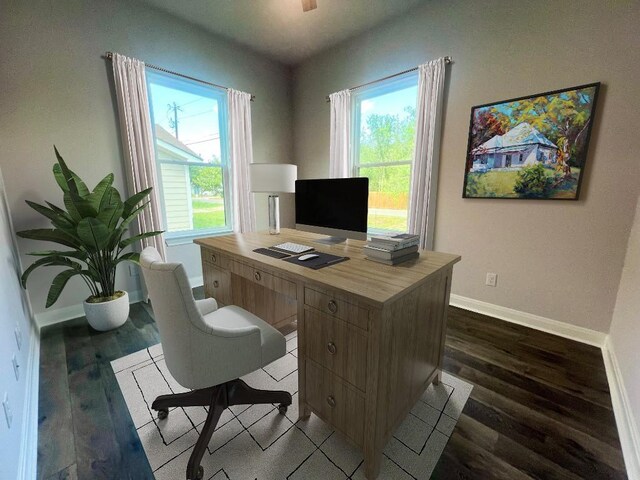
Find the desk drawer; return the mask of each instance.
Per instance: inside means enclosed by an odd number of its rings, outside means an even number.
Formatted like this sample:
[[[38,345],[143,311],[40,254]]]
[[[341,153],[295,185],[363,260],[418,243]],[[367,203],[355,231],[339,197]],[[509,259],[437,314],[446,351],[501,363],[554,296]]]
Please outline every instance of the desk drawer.
[[[348,384],[326,369],[307,358],[306,362],[306,401],[319,416],[353,440],[359,446],[363,446],[365,405],[364,396]]]
[[[229,269],[229,264],[231,260],[227,257],[215,251],[203,248],[201,251],[202,259],[206,262],[224,269]]]
[[[207,262],[203,262],[203,277],[204,281],[205,297],[212,297],[216,299],[221,306],[232,304],[231,283],[230,274],[228,271],[212,266]]]
[[[368,330],[368,310],[358,306],[351,304],[327,294],[305,287],[304,292],[304,304],[314,308],[328,315],[339,318],[359,327],[364,330]]]
[[[360,329],[341,320],[321,313],[314,309],[305,306],[304,313],[304,326],[306,342],[306,355],[310,358],[333,372],[359,389],[364,392],[366,388],[367,347],[368,335]]]
[[[270,290],[283,294],[293,299],[297,298],[297,289],[295,283],[265,271],[243,263],[235,261],[231,261],[231,271],[235,274],[243,277]]]

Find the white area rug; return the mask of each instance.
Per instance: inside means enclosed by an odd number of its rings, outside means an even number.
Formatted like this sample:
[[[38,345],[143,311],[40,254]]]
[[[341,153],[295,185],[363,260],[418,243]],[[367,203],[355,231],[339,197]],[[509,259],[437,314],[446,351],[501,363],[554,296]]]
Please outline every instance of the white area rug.
[[[364,479],[362,453],[315,415],[304,421],[298,421],[297,348],[296,331],[287,336],[287,354],[275,362],[242,378],[253,388],[287,390],[293,394],[293,402],[285,416],[280,416],[274,405],[234,406],[223,413],[202,462],[206,479],[223,480],[329,480]],[[158,395],[185,391],[171,376],[167,369],[160,344],[113,361],[112,366],[149,462],[157,480],[184,479],[187,461],[208,413],[204,407],[174,408],[166,420],[158,420],[150,407]],[[431,385],[386,446],[379,480],[421,480],[429,478],[453,430],[472,389],[472,385],[443,372],[443,382],[436,387]]]

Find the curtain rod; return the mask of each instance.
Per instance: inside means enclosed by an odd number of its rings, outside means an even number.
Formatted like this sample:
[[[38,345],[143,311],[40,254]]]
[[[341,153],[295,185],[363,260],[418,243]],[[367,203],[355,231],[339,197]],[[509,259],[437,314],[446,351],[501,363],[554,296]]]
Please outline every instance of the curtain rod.
[[[166,73],[190,80],[207,85],[226,90],[229,90],[229,87],[222,86],[211,82],[209,82],[173,71],[151,64],[145,63],[146,67]],[[113,57],[113,52],[106,52],[103,57],[111,61]],[[251,101],[255,101],[255,95],[251,94]]]
[[[418,70],[418,66],[399,72],[385,77],[368,82],[348,89],[350,91],[356,90],[376,83],[380,82]],[[451,56],[445,56],[444,58],[445,64],[450,64],[453,62]],[[325,98],[326,102],[330,102],[330,97],[328,94]]]

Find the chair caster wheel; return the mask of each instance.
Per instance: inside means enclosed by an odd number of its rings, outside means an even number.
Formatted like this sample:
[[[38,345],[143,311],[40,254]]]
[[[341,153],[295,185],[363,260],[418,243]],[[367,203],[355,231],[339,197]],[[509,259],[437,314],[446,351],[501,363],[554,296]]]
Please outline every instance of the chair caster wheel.
[[[168,409],[161,409],[157,411],[157,417],[159,420],[163,420],[167,418],[169,413]]]
[[[199,466],[195,477],[190,477],[186,480],[202,480],[204,476],[204,470],[202,466]]]
[[[279,414],[284,415],[285,415],[288,409],[288,405],[287,405],[282,404],[278,406],[278,408]]]

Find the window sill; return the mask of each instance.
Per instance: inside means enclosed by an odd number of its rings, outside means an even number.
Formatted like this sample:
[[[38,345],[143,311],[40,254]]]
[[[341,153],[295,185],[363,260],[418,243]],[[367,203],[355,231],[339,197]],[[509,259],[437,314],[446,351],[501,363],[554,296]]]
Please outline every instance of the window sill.
[[[192,244],[195,239],[227,235],[234,232],[231,230],[216,230],[218,231],[205,232],[201,232],[183,235],[182,236],[166,237],[165,240],[166,245],[170,247],[175,246],[190,244]]]

